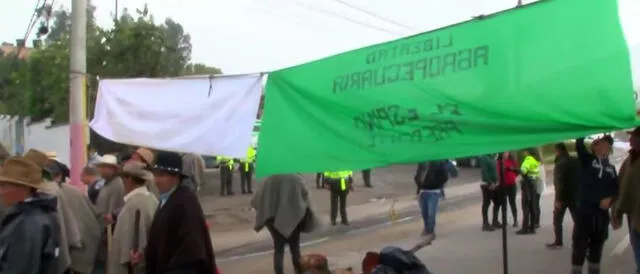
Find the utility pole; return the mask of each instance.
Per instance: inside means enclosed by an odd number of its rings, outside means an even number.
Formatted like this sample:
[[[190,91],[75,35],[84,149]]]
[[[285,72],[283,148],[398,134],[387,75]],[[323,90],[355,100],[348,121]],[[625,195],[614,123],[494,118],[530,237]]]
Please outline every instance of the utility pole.
[[[70,46],[70,90],[69,101],[70,137],[70,171],[71,183],[79,188],[85,188],[80,179],[82,170],[86,164],[87,157],[86,148],[86,112],[85,108],[86,98],[86,58],[87,0],[72,0],[72,16]]]

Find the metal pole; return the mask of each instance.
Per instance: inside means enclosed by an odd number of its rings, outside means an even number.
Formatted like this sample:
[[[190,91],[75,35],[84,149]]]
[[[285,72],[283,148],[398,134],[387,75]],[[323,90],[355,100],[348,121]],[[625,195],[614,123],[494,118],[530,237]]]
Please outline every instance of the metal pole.
[[[500,174],[499,179],[499,186],[501,199],[502,221],[502,245],[503,267],[503,274],[508,274],[509,272],[508,256],[507,225],[507,193],[505,187],[505,171],[503,155],[501,153],[498,157],[499,169]]]
[[[119,1],[117,0],[115,0],[115,7],[114,20],[118,20],[119,3]]]
[[[70,44],[70,94],[69,98],[70,142],[70,171],[71,183],[77,187],[84,188],[80,180],[81,172],[86,163],[86,116],[85,110],[86,96],[86,44],[87,12],[87,0],[72,0],[72,18]]]

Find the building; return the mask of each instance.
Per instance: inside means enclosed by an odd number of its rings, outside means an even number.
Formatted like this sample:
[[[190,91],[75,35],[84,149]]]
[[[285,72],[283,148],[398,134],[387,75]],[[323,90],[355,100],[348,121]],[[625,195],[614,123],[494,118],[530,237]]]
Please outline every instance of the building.
[[[33,50],[40,47],[43,41],[39,40],[32,40],[33,47],[26,47],[25,39],[16,39],[16,45],[6,42],[2,42],[0,45],[0,52],[2,52],[2,58],[14,54],[18,54],[19,59],[26,59]]]

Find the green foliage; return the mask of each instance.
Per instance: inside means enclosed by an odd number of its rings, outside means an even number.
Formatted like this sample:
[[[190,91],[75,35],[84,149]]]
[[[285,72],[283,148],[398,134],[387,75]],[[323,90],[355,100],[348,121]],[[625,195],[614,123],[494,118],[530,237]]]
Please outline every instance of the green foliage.
[[[163,24],[157,24],[146,6],[132,14],[125,9],[110,29],[100,27],[95,24],[94,7],[88,7],[87,48],[87,61],[89,106],[94,104],[97,85],[96,75],[103,78],[168,77],[197,74],[221,74],[220,69],[199,63],[190,63],[192,45],[190,36],[179,23],[167,18]],[[22,60],[15,55],[4,56],[0,51],[0,114],[31,116],[34,121],[50,117],[59,123],[68,122],[69,64],[69,46],[71,19],[70,11],[63,9],[53,11],[48,33],[43,39],[43,47],[30,53],[27,60]]]

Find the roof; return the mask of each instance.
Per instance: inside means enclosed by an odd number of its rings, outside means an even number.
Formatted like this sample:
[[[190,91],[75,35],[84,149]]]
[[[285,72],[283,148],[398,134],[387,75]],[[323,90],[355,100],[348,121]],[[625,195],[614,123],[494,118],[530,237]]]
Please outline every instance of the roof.
[[[11,54],[16,54],[18,51],[20,49],[12,44],[6,43],[2,43],[0,46],[0,51],[2,51],[2,56],[5,57]],[[19,58],[22,59],[26,59],[33,49],[34,48],[25,47],[20,50]]]

